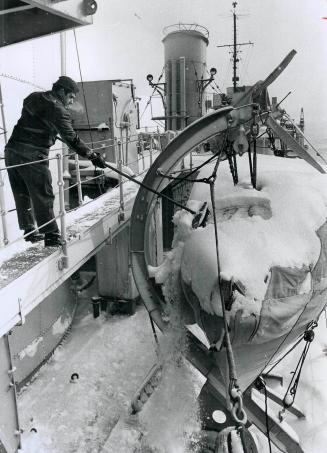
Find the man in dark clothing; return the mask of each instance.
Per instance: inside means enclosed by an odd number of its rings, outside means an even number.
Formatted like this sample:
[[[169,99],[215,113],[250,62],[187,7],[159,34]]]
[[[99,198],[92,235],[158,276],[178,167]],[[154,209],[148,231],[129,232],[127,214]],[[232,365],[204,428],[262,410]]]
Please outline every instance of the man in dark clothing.
[[[6,166],[11,166],[23,164],[48,158],[50,147],[55,143],[58,133],[70,149],[91,160],[94,165],[105,169],[105,161],[96,153],[91,150],[79,137],[73,128],[70,114],[68,108],[74,101],[76,94],[79,90],[77,85],[70,77],[62,76],[54,83],[51,91],[31,93],[24,101],[22,113],[5,148],[5,158]],[[16,205],[19,226],[24,232],[26,241],[35,242],[44,238],[45,246],[57,246],[61,244],[59,231],[53,210],[54,196],[52,186],[52,181],[48,160],[34,164],[26,165],[8,169],[8,174]],[[34,215],[40,232],[31,233],[35,228]]]

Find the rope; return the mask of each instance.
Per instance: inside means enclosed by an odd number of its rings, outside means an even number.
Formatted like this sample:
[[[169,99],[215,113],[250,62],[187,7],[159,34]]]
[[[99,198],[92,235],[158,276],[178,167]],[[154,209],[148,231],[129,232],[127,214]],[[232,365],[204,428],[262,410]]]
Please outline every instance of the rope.
[[[283,400],[284,408],[291,406],[294,402],[303,367],[306,358],[310,347],[315,335],[313,329],[318,325],[317,322],[313,322],[310,327],[310,328],[305,331],[303,338],[306,342],[303,350],[299,360],[297,364],[291,380],[287,389]],[[291,395],[293,401],[286,401],[287,395]]]
[[[188,178],[195,173],[215,159],[219,159],[220,154],[221,156],[221,152],[226,144],[227,134],[226,132],[223,143],[220,149],[212,156],[207,160],[197,167],[196,167],[187,175],[187,179]],[[173,189],[184,180],[182,178],[176,182],[177,183],[173,185],[172,184],[171,189]]]
[[[87,123],[89,128],[89,132],[91,141],[92,149],[94,148],[92,132],[91,131],[90,121],[89,116],[86,98],[85,94],[84,83],[83,79],[82,74],[80,59],[78,46],[77,41],[76,33],[75,29],[73,29],[75,44],[76,51],[77,55],[79,70],[82,87],[83,99],[84,99],[85,109],[87,119]],[[100,184],[99,180],[97,180],[97,183],[100,194],[103,194],[103,189]]]
[[[277,361],[275,363],[267,372],[264,373],[267,375],[269,375],[274,368],[288,355],[297,347],[302,340],[303,338],[303,334],[300,338],[287,352]]]
[[[230,387],[236,387],[237,379],[235,362],[231,343],[228,326],[227,320],[226,309],[223,296],[221,284],[219,287],[221,302],[223,317],[225,333],[225,339],[227,355],[229,367],[229,373]],[[210,185],[210,194],[212,206],[214,226],[215,232],[215,242],[216,256],[218,275],[218,281],[219,279],[220,268],[219,247],[218,228],[216,215],[216,211],[214,191],[214,184],[216,180],[217,176],[217,170],[220,162],[219,158],[216,164],[212,175],[212,179]]]
[[[46,88],[43,87],[28,81],[11,75],[3,73],[0,73],[0,77],[2,77],[17,81],[21,83],[23,83],[32,86],[41,90],[46,91]]]
[[[43,159],[26,163],[13,165],[9,166],[3,167],[0,168],[0,171],[3,171],[12,168],[22,167],[24,166],[31,165],[42,162],[53,160],[57,160],[57,157],[53,157],[55,158],[51,158]]]
[[[163,99],[161,93],[158,91],[156,85],[153,89],[152,94],[151,94],[147,103],[141,115],[140,116],[140,120],[141,120],[145,112],[150,104],[151,104],[151,115],[153,118],[152,109],[152,104],[151,102],[155,92],[158,92],[161,98],[162,99]],[[158,83],[160,81],[163,75],[164,70],[165,66],[163,66],[161,73],[158,79]]]
[[[187,177],[176,177],[168,175],[168,174],[166,175],[162,172],[161,171],[157,171],[157,174],[169,180],[184,182],[184,181],[189,182],[207,183],[208,185],[210,182],[210,178],[204,177],[205,178],[195,179],[190,179]]]
[[[150,96],[148,101],[141,115],[140,114],[140,118],[141,120],[143,116],[148,107],[151,103],[151,101],[155,91],[155,88]]]
[[[306,309],[310,301],[310,299],[309,299],[290,330],[289,331],[285,336],[274,352],[271,357],[268,361],[264,366],[259,374],[260,375],[263,373],[265,368],[271,363],[273,359],[286,341],[287,339],[293,331]],[[316,320],[309,322],[307,329],[308,329],[312,326],[317,324]],[[269,372],[281,361],[284,356],[269,370]]]
[[[166,199],[175,205],[181,208],[182,209],[187,211],[194,215],[196,214],[196,212],[189,208],[179,203],[163,193],[157,191],[151,187],[139,181],[133,177],[119,170],[107,163],[106,162],[106,167],[121,175],[131,181],[135,183],[149,191],[161,197]]]
[[[79,70],[82,87],[83,98],[84,98],[85,109],[89,130],[92,146],[93,148],[93,139],[92,134],[90,128],[90,123],[87,105],[85,93],[83,77],[82,76],[81,66],[79,52],[77,41],[76,33],[75,29],[73,29],[75,44],[76,51],[77,55]]]
[[[269,448],[269,453],[272,453],[272,448],[270,434],[269,422],[268,411],[268,396],[267,391],[266,384],[263,380],[264,389],[265,407],[265,419],[267,436]]]

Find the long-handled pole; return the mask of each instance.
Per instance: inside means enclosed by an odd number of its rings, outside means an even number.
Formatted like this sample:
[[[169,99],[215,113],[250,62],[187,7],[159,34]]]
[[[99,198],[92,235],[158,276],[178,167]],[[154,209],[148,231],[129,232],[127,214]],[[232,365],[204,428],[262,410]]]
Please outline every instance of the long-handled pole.
[[[168,196],[162,193],[157,191],[149,186],[141,182],[136,179],[112,166],[106,162],[105,166],[115,172],[130,180],[149,191],[161,197],[166,199],[182,209],[183,209],[189,212],[194,215],[198,213],[189,208],[179,203]]]
[[[8,233],[6,217],[7,212],[6,210],[6,206],[4,192],[4,183],[2,175],[2,173],[0,170],[0,212],[1,220],[3,235],[3,239],[4,245],[8,244],[9,240],[8,239]],[[4,139],[5,144],[7,144],[7,137],[4,110],[2,92],[1,87],[1,83],[0,85],[0,104],[2,123]]]

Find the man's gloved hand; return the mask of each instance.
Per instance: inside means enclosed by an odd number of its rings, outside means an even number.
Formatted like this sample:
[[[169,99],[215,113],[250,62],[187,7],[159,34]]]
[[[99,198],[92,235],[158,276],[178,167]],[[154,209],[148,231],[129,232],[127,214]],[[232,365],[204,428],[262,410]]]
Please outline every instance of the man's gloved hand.
[[[105,160],[101,157],[101,155],[95,152],[91,152],[93,153],[88,156],[88,157],[91,162],[92,162],[94,166],[101,168],[106,168]]]

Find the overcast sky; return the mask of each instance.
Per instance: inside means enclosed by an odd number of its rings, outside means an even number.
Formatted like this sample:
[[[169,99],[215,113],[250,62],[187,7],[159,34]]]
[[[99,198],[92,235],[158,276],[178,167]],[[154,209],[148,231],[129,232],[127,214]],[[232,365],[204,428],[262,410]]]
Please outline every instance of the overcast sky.
[[[93,25],[80,28],[76,31],[81,61],[83,80],[99,80],[115,78],[133,78],[137,89],[137,95],[143,98],[144,106],[152,91],[144,78],[150,71],[156,77],[160,75],[164,62],[162,38],[162,30],[165,26],[180,22],[197,23],[206,27],[210,33],[207,54],[207,67],[215,66],[218,71],[216,80],[221,89],[230,84],[231,74],[230,56],[227,49],[218,49],[216,45],[232,43],[232,0],[167,0],[163,2],[146,0],[97,0],[98,8]],[[251,84],[266,77],[293,48],[298,52],[289,66],[269,90],[271,95],[275,95],[280,99],[292,91],[284,106],[294,118],[298,119],[300,108],[304,107],[307,124],[315,123],[321,131],[323,138],[327,137],[325,131],[327,119],[327,90],[326,86],[327,64],[327,21],[321,18],[327,15],[327,2],[323,0],[240,0],[237,7],[240,17],[238,21],[238,37],[241,42],[252,40],[255,46],[242,48],[240,68],[241,84]],[[59,34],[0,49],[0,73],[7,73],[48,89],[60,73],[60,59]],[[21,108],[22,98],[34,90],[33,86],[0,77],[3,88],[6,114],[9,128],[16,120]],[[67,34],[67,74],[80,81],[73,34],[71,30]],[[149,114],[143,118],[149,124]]]

